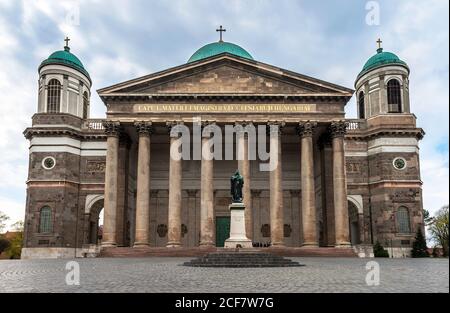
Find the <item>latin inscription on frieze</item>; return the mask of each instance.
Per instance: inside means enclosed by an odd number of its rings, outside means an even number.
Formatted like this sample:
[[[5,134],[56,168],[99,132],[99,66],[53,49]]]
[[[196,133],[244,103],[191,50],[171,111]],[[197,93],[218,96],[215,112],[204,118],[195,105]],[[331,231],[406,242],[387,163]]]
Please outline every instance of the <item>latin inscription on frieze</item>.
[[[266,112],[275,113],[307,113],[316,111],[316,104],[222,104],[148,104],[136,104],[134,107],[134,113],[268,113]]]

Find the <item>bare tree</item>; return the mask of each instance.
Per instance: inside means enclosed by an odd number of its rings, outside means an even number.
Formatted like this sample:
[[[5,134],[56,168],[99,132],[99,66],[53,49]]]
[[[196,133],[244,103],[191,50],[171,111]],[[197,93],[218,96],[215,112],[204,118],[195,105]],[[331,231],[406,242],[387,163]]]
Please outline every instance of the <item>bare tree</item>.
[[[444,256],[448,256],[449,250],[449,207],[450,206],[446,205],[439,210],[433,218],[432,222],[429,225],[429,231],[431,235],[433,241],[441,246],[443,250]]]

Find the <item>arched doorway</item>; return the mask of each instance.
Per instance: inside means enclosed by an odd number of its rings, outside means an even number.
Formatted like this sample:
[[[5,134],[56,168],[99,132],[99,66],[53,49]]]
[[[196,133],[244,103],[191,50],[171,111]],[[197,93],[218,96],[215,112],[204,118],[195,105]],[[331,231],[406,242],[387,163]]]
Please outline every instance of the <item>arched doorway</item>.
[[[358,209],[356,206],[352,201],[348,201],[349,221],[349,226],[350,240],[352,245],[356,245],[360,244],[360,235],[359,214]]]
[[[102,194],[93,196],[88,196],[86,200],[85,215],[86,230],[85,243],[90,244],[101,244],[102,237],[104,208],[104,199]]]

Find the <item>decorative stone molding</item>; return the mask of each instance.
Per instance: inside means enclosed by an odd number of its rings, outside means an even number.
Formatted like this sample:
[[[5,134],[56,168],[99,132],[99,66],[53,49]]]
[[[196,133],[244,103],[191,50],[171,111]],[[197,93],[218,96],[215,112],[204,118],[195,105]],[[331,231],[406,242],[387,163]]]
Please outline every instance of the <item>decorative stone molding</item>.
[[[149,122],[141,121],[139,122],[135,122],[134,125],[140,137],[141,136],[150,136],[152,133],[153,135],[153,129],[152,122]]]
[[[395,193],[391,196],[393,204],[394,203],[408,203],[415,202],[417,195],[418,197],[419,191],[413,190],[414,189],[410,189],[407,191],[399,191]]]
[[[332,121],[329,127],[330,134],[332,138],[344,137],[347,131],[347,123],[344,121]]]
[[[166,224],[159,224],[157,227],[157,232],[159,236],[160,237],[162,238],[166,236],[168,231],[168,228]]]
[[[42,163],[42,167],[46,170],[52,170],[56,165],[56,159],[54,157],[48,156],[44,158],[43,157]]]
[[[120,123],[121,122],[105,121],[104,120],[103,125],[105,133],[108,137],[119,137],[120,134],[122,130]]]
[[[89,161],[88,159],[86,166],[86,170],[89,174],[100,173],[105,173],[106,163],[105,161]]]
[[[299,136],[302,137],[312,137],[317,126],[317,122],[305,121],[307,122],[300,122],[296,129]]]
[[[347,198],[347,200],[354,204],[358,211],[358,214],[363,214],[363,200],[362,195],[348,195]]]
[[[104,194],[89,194],[91,195],[87,195],[85,201],[85,214],[89,214],[91,212],[91,208],[99,201],[104,201]]]

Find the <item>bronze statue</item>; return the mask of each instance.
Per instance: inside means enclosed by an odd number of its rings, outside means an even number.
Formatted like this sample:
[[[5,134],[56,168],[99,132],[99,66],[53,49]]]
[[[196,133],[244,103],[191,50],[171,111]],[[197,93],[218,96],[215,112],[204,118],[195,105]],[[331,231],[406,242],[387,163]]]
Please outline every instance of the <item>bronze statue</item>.
[[[242,190],[244,183],[244,179],[240,174],[238,169],[233,176],[231,178],[231,188],[232,202],[235,203],[242,203],[243,201],[243,197]]]

